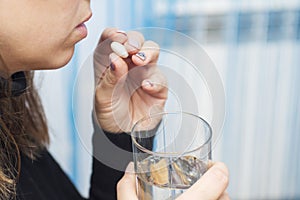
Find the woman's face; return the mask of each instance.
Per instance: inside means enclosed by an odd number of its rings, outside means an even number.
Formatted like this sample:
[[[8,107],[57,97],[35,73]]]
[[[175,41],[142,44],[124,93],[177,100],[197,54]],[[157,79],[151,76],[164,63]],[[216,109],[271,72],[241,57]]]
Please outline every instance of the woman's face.
[[[75,44],[87,35],[86,29],[82,24],[91,17],[90,0],[0,0],[0,71],[4,69],[10,73],[22,70],[41,69],[53,69],[58,68],[66,64],[71,58],[73,54]]]

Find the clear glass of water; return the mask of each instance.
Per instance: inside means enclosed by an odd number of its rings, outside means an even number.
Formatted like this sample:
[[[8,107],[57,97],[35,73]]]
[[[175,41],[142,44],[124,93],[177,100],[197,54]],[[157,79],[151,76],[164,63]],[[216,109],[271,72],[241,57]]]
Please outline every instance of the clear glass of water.
[[[205,120],[198,116],[190,113],[182,112],[174,112],[170,113],[161,113],[155,114],[145,117],[137,122],[134,126],[131,133],[133,148],[133,156],[136,175],[137,173],[137,188],[139,200],[170,200],[175,199],[198,180],[207,170],[208,163],[211,158],[211,145],[212,131],[210,126]]]

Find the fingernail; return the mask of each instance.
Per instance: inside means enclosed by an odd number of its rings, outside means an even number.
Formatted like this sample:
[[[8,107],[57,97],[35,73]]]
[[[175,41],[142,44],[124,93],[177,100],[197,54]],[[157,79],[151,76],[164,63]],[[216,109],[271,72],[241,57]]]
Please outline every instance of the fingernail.
[[[125,172],[130,173],[134,173],[135,172],[134,167],[134,163],[132,162],[130,162],[126,168]]]
[[[149,87],[153,87],[154,85],[151,81],[147,80],[146,80],[144,84],[146,84],[143,86]]]
[[[127,36],[126,32],[123,30],[118,30],[115,32],[123,34],[126,36]]]
[[[115,67],[114,63],[111,63],[110,65],[110,69],[113,71],[115,71]]]
[[[145,53],[141,52],[137,52],[139,53],[135,54],[137,57],[143,61],[147,60],[146,59],[146,57]]]
[[[148,85],[152,87],[155,85],[150,81],[147,81]]]
[[[133,38],[128,38],[128,44],[132,47],[136,49],[140,49],[141,45],[138,41]]]

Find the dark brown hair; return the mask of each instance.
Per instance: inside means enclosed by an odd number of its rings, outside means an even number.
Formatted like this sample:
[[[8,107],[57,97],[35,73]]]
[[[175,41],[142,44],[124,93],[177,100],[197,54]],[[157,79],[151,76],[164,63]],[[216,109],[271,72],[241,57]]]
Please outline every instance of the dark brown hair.
[[[23,94],[16,96],[11,96],[9,91],[1,91],[8,95],[0,98],[0,199],[10,199],[14,198],[16,190],[16,185],[20,171],[20,155],[21,153],[33,159],[34,159],[38,156],[40,151],[46,147],[49,141],[48,130],[44,113],[39,96],[33,83],[33,72],[25,72],[25,76],[27,84],[27,89]],[[8,83],[12,81],[9,79]]]

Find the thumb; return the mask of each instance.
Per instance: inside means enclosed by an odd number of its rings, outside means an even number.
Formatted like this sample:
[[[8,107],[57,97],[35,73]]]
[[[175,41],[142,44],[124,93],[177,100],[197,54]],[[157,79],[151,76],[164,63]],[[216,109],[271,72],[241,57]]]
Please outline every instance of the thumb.
[[[125,174],[119,182],[118,181],[117,188],[117,199],[120,200],[138,200],[136,192],[136,176],[134,173],[134,169],[133,162],[132,162],[127,166]]]
[[[229,179],[228,177],[229,175],[227,167],[223,163],[217,162],[190,188],[177,199],[178,200],[200,200],[198,199],[205,200],[217,200],[225,191],[228,185]]]

